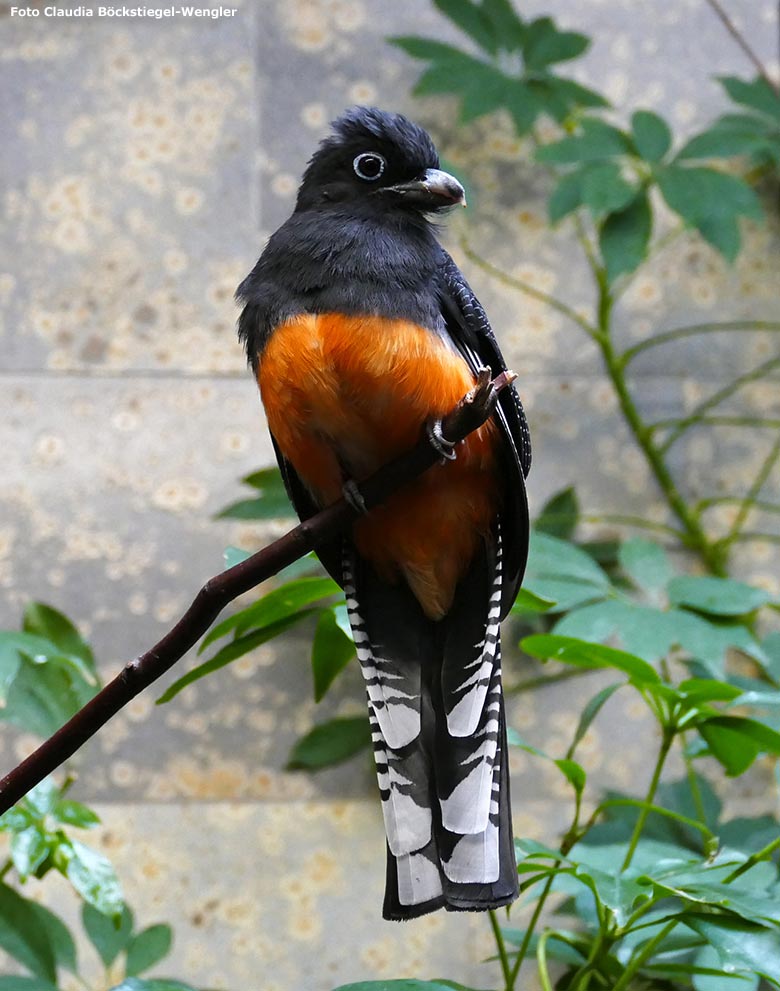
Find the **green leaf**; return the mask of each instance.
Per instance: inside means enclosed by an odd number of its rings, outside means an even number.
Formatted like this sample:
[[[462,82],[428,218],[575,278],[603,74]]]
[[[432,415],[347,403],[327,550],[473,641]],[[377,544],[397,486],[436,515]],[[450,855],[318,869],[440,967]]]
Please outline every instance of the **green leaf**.
[[[59,788],[51,777],[46,777],[32,788],[25,797],[24,801],[39,818],[48,814],[54,809],[60,794]]]
[[[316,702],[320,702],[335,678],[353,658],[355,654],[355,646],[351,635],[348,631],[348,619],[345,605],[340,605],[334,610],[323,610],[320,615],[313,641],[311,658],[314,687],[314,697]],[[341,611],[338,616],[336,610]]]
[[[43,603],[33,602],[24,611],[23,629],[27,632],[47,638],[58,647],[63,654],[75,656],[83,662],[82,672],[88,680],[97,683],[97,672],[93,653],[90,647],[82,637],[75,626],[65,615],[54,608]]]
[[[525,25],[514,10],[510,0],[482,0],[482,10],[492,26],[493,34],[499,49],[511,51],[521,50],[525,37]]]
[[[11,722],[27,731],[43,737],[51,735],[95,695],[96,686],[87,682],[74,667],[70,659],[52,655],[34,660],[23,652],[18,673],[8,691],[6,705],[0,708],[0,720]]]
[[[243,483],[258,491],[254,498],[241,500],[228,506],[217,514],[216,519],[228,518],[245,520],[250,519],[273,519],[293,517],[295,513],[288,497],[280,471],[275,466],[251,474],[242,479]]]
[[[650,592],[656,592],[666,587],[673,575],[673,570],[667,554],[659,545],[641,538],[631,538],[620,545],[618,557],[621,568],[631,578],[635,585]]]
[[[586,118],[581,123],[580,133],[568,136],[556,142],[542,146],[535,152],[538,161],[556,164],[574,164],[586,162],[600,162],[630,154],[632,149],[627,136],[617,128],[595,118]]]
[[[595,219],[623,210],[637,196],[637,189],[624,179],[619,166],[613,162],[596,163],[583,171],[582,178],[582,201],[589,209]]]
[[[758,77],[751,82],[747,82],[736,77],[724,76],[718,78],[723,87],[734,102],[751,108],[766,116],[776,125],[780,119],[780,97],[763,78]]]
[[[197,991],[194,988],[181,982],[169,979],[142,979],[135,977],[126,977],[119,985],[115,985],[110,991]]]
[[[604,598],[611,590],[610,581],[603,569],[583,550],[567,541],[532,530],[527,568],[524,583],[525,588],[544,599],[556,602],[553,612],[564,612],[582,603]]]
[[[163,924],[158,924],[149,927],[132,937],[127,947],[126,968],[126,974],[131,977],[139,974],[153,966],[169,954],[172,943],[172,931],[170,926]]]
[[[623,687],[624,682],[617,682],[604,687],[590,699],[582,710],[573,739],[568,751],[569,757],[573,754],[603,706],[619,688]]]
[[[369,981],[340,986],[334,991],[449,991],[453,988],[468,991],[470,990],[452,982],[434,981],[423,981],[410,979],[408,980]]]
[[[710,752],[721,764],[729,776],[738,776],[750,767],[758,755],[760,748],[755,741],[727,725],[722,725],[714,721],[703,721],[697,727],[698,731],[707,744]]]
[[[756,991],[760,979],[754,974],[748,974],[744,976],[730,973],[725,975],[720,966],[720,956],[713,946],[709,945],[701,948],[694,960],[696,970],[691,981],[695,991]],[[708,970],[712,973],[701,973]]]
[[[512,606],[511,611],[513,615],[529,615],[541,614],[549,611],[555,607],[556,603],[552,600],[544,598],[524,588],[521,588]]]
[[[675,161],[682,161],[712,158],[727,158],[744,155],[753,155],[773,151],[773,144],[777,139],[762,120],[748,115],[728,115],[719,119],[709,128],[689,139],[675,157]]]
[[[122,950],[126,948],[131,938],[133,923],[132,913],[128,907],[123,904],[117,926],[115,919],[99,911],[87,902],[82,909],[82,922],[86,933],[106,967],[110,966]]]
[[[567,758],[554,760],[555,764],[562,772],[574,789],[577,795],[581,795],[584,789],[586,782],[586,773],[584,769],[580,764],[573,760]]]
[[[336,718],[316,726],[296,743],[292,751],[287,765],[289,769],[317,770],[344,761],[371,745],[371,733],[367,718],[363,716]]]
[[[652,229],[652,215],[649,201],[646,192],[642,189],[627,206],[608,215],[599,230],[599,246],[610,283],[623,274],[633,272],[646,257]]]
[[[0,883],[0,948],[38,977],[51,982],[56,982],[56,969],[54,951],[49,941],[45,927],[40,925],[40,916],[35,910],[33,905],[4,883]]]
[[[13,837],[11,844],[11,859],[22,880],[33,874],[49,855],[50,845],[47,835],[37,826],[32,825],[25,829],[16,833]]]
[[[40,928],[44,933],[49,945],[53,951],[56,965],[63,968],[71,973],[77,973],[77,958],[75,942],[66,925],[52,912],[38,903],[30,902],[29,904]]]
[[[36,977],[18,976],[8,975],[6,976],[0,976],[0,991],[59,991],[54,984]]]
[[[527,83],[520,80],[513,80],[507,85],[504,95],[504,104],[511,116],[514,124],[516,135],[522,136],[528,133],[532,128],[538,117],[543,111],[543,106],[538,99],[532,87]]]
[[[80,828],[91,828],[100,823],[100,819],[94,811],[81,803],[71,800],[59,800],[53,810],[53,814],[57,821]]]
[[[75,889],[87,902],[95,907],[98,911],[110,916],[118,916],[123,910],[123,900],[120,885],[112,864],[101,854],[76,840],[70,839],[68,845],[70,849],[66,861],[64,873]]]
[[[712,615],[721,616],[740,616],[751,612],[772,601],[772,596],[764,590],[730,579],[707,576],[698,577],[690,576],[678,576],[669,583],[668,592],[670,600],[673,604],[690,608]]]
[[[8,637],[6,633],[0,631],[0,704],[4,703],[7,697],[8,691],[16,676],[22,663],[20,655],[13,639]]]
[[[597,896],[600,903],[611,912],[618,926],[623,926],[638,902],[647,901],[650,896],[647,886],[636,881],[636,871],[623,871],[618,864],[611,870],[601,870],[589,864],[576,867],[575,876],[586,881]]]
[[[187,686],[223,667],[261,645],[276,637],[311,614],[312,610],[303,610],[230,642],[211,658],[188,672],[166,689],[158,699],[156,704],[163,704],[169,702]]]
[[[474,40],[478,46],[493,54],[497,51],[498,46],[491,22],[485,15],[481,7],[467,0],[434,0],[435,7],[458,27]]]
[[[780,982],[780,932],[724,916],[687,912],[684,917],[685,924],[706,939],[718,953],[722,967],[729,972],[753,972],[776,983]]]
[[[536,71],[546,69],[549,65],[576,58],[585,52],[590,44],[590,40],[586,35],[575,32],[560,32],[550,17],[541,17],[527,24],[523,48],[525,66],[527,70]]]
[[[251,556],[251,552],[229,545],[223,550],[224,565],[227,570],[245,561]]]
[[[521,648],[532,656],[542,659],[552,659],[577,666],[591,669],[610,668],[621,671],[626,674],[631,682],[637,685],[652,685],[660,682],[660,677],[651,665],[637,656],[605,646],[570,637],[544,634],[526,637],[521,642]]]
[[[570,539],[575,531],[580,512],[579,505],[574,487],[571,486],[554,494],[543,506],[534,523],[535,531],[562,539]]]
[[[582,169],[564,174],[550,196],[548,203],[548,214],[551,224],[556,224],[580,207],[583,202],[583,178],[586,170]],[[546,532],[553,532],[544,527],[540,528],[537,520],[537,527]],[[563,537],[569,534],[562,534]]]
[[[678,213],[686,223],[698,229],[701,235],[729,261],[733,261],[739,249],[740,242],[737,218],[743,216],[761,219],[762,213],[760,205],[752,189],[742,179],[704,167],[683,168],[671,165],[658,171],[658,184],[664,198],[673,211]]]
[[[306,606],[336,594],[343,595],[342,591],[335,581],[328,577],[312,576],[295,579],[268,593],[254,603],[214,626],[203,640],[199,648],[200,652],[217,640],[231,632],[241,634],[250,629],[267,627],[302,611]]]
[[[639,110],[632,115],[632,132],[635,144],[641,157],[647,161],[655,163],[661,161],[671,147],[672,141],[672,136],[668,126],[662,118],[653,112]]]

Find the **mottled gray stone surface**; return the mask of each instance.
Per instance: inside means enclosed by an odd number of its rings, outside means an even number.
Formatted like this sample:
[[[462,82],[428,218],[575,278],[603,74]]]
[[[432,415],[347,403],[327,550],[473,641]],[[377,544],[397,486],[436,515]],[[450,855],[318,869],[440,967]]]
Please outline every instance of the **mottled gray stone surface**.
[[[448,99],[413,102],[408,93],[420,67],[384,42],[386,35],[419,33],[454,41],[456,33],[421,0],[243,0],[235,17],[204,21],[18,19],[5,8],[0,24],[0,173],[3,177],[0,255],[0,451],[0,625],[13,626],[31,597],[50,602],[74,617],[94,644],[104,678],[154,641],[173,623],[204,579],[220,569],[226,544],[256,548],[281,528],[213,521],[213,513],[238,495],[237,478],[272,459],[258,398],[234,334],[233,288],[254,263],[265,238],[290,212],[300,171],[330,118],[351,102],[375,103],[408,111],[431,128],[448,160],[474,187],[472,208],[451,223],[447,240],[490,313],[528,408],[536,449],[530,492],[533,507],[570,482],[589,511],[633,513],[663,523],[668,514],[620,419],[594,347],[566,318],[500,284],[464,257],[459,237],[508,273],[558,295],[587,314],[593,300],[587,273],[566,227],[551,233],[544,221],[549,180],[510,133],[507,123],[495,117],[462,129]],[[105,822],[99,841],[116,863],[141,922],[171,920],[178,934],[174,960],[162,969],[204,987],[324,990],[357,978],[443,975],[484,986],[491,982],[485,923],[470,917],[436,917],[400,927],[379,920],[385,855],[368,759],[311,778],[283,771],[290,746],[316,719],[361,711],[359,676],[350,669],[320,708],[312,701],[308,655],[311,630],[303,626],[281,644],[266,646],[160,708],[152,703],[175,673],[135,701],[76,757],[79,796],[98,805]],[[522,8],[596,35],[593,50],[571,70],[580,79],[607,92],[621,121],[638,105],[658,109],[683,135],[717,115],[724,105],[713,74],[751,71],[703,0],[667,4],[648,0],[533,1]],[[659,330],[716,319],[777,318],[777,227],[745,225],[746,247],[733,270],[692,236],[665,249],[629,286],[615,313],[621,342],[633,342]],[[777,351],[767,335],[746,334],[739,350],[722,334],[646,353],[634,366],[642,408],[655,419],[678,415],[731,376]],[[690,492],[744,491],[773,437],[732,428],[714,435],[694,431],[675,451],[675,467]],[[615,699],[585,740],[581,754],[595,785],[640,787],[653,732],[636,705]],[[560,776],[525,754],[513,755],[517,833],[551,841],[567,821],[569,797]],[[525,737],[555,754],[564,750],[585,689],[580,681],[509,701],[510,721]],[[770,0],[732,0],[728,5],[761,55],[774,66],[775,6]],[[779,592],[777,557],[770,544],[751,544],[737,554],[736,569]],[[731,411],[780,416],[778,378],[757,382],[736,396]],[[4,769],[27,752],[35,741],[3,730],[0,749]],[[64,886],[42,886],[57,911],[75,911]],[[509,657],[507,682],[523,677],[522,661]],[[715,511],[715,524],[728,526],[730,507]]]

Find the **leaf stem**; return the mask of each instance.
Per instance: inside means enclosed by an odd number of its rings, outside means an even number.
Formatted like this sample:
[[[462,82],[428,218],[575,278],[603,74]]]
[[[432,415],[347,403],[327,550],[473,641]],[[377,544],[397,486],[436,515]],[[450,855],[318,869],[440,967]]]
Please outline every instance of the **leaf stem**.
[[[674,726],[664,726],[661,745],[653,773],[644,802],[645,802],[635,825],[621,869],[625,871],[630,865],[634,855],[659,784],[662,771],[670,750],[675,734]]]
[[[506,985],[506,991],[514,991],[515,985],[519,972],[528,950],[532,936],[551,889],[555,877],[555,873],[550,873],[547,878],[528,923],[523,940],[519,948],[515,962],[511,969]],[[559,865],[561,861],[555,861],[554,868]]]
[[[780,434],[776,440],[766,457],[747,493],[742,500],[736,517],[727,535],[721,543],[726,547],[737,539],[742,531],[750,511],[754,504],[757,497],[770,475],[780,456]]]
[[[621,359],[625,366],[641,353],[652,348],[677,340],[696,335],[723,332],[754,332],[761,331],[780,332],[780,322],[757,320],[750,321],[744,320],[739,321],[707,322],[676,328],[652,336],[623,351],[621,355]]]
[[[488,914],[496,945],[501,966],[502,973],[505,984],[506,991],[512,991],[511,976],[511,968],[508,957],[506,945],[497,917],[495,910],[491,909]]]
[[[536,955],[538,964],[539,976],[542,991],[553,991],[548,969],[546,955],[546,944],[551,932],[549,930],[542,933],[538,942]]]
[[[780,837],[777,837],[760,850],[751,855],[747,860],[723,879],[721,883],[728,884],[749,870],[759,862],[768,858],[776,850],[780,848]]]
[[[625,991],[639,969],[652,954],[657,947],[678,924],[679,919],[674,918],[655,935],[631,961],[616,984],[612,987],[612,991]]]
[[[575,323],[592,338],[596,336],[596,328],[585,318],[570,306],[549,293],[539,289],[526,281],[512,276],[493,265],[473,250],[465,237],[460,237],[460,246],[467,258],[492,277],[504,285],[519,291],[549,306]]]
[[[780,95],[780,88],[770,77],[766,68],[763,63],[724,8],[719,0],[706,0],[715,12],[731,36],[756,69],[759,75],[776,94]]]

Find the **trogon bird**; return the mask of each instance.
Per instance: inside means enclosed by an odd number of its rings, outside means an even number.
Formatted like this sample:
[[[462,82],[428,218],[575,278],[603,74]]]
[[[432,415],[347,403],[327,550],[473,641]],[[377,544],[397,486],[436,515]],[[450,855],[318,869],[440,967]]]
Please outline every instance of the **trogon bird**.
[[[500,623],[514,601],[525,566],[529,534],[525,482],[531,458],[527,423],[515,388],[502,390],[491,418],[454,449],[440,433],[440,420],[474,385],[482,368],[496,375],[506,366],[484,311],[451,257],[439,244],[431,218],[466,199],[461,184],[443,170],[428,132],[401,115],[357,106],[339,117],[305,169],[292,216],[274,233],[250,275],[238,286],[239,330],[259,386],[280,469],[298,516],[304,520],[344,495],[359,503],[356,483],[415,444],[425,423],[441,457],[434,467],[356,521],[349,535],[317,548],[323,565],[344,589],[358,658],[364,675],[388,850],[384,917],[405,920],[437,909],[484,910],[512,903],[518,892],[511,823],[506,733],[501,684]]]

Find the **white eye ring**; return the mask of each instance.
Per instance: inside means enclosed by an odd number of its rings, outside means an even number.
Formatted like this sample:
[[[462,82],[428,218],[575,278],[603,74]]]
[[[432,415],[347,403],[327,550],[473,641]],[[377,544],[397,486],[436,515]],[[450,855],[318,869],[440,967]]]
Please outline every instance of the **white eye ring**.
[[[386,161],[383,156],[375,152],[358,154],[353,161],[353,169],[356,175],[361,179],[365,181],[373,182],[379,179],[386,169]],[[364,171],[364,164],[368,164],[368,160],[370,160],[378,165],[378,171]]]

